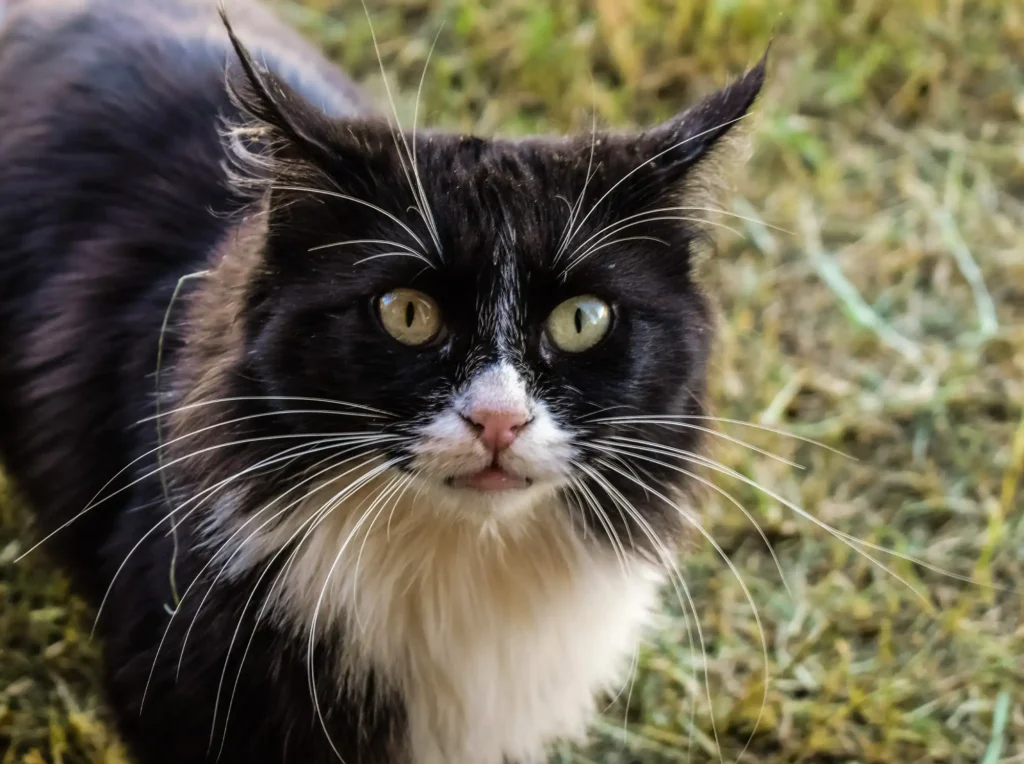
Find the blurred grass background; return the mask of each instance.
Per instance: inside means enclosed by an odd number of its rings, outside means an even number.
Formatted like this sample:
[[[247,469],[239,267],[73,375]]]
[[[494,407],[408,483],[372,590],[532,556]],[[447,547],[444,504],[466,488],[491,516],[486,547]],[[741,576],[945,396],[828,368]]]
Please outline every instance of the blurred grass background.
[[[731,219],[705,275],[724,315],[713,384],[717,413],[819,439],[858,458],[855,462],[787,438],[733,428],[729,432],[807,466],[802,472],[738,449],[718,448],[716,457],[844,532],[995,587],[1024,587],[1024,2],[1005,0],[375,0],[369,4],[387,69],[398,82],[400,115],[410,124],[416,87],[432,41],[444,23],[426,75],[420,110],[421,123],[486,133],[589,130],[594,113],[603,127],[645,124],[671,115],[757,59],[774,33],[770,83],[760,104],[755,156],[724,204],[750,221]],[[697,546],[683,561],[705,640],[709,706],[701,651],[692,649],[683,612],[669,596],[657,631],[640,652],[634,681],[611,703],[586,749],[559,751],[558,762],[633,764],[736,759],[752,732],[765,691],[768,702],[744,760],[756,762],[925,762],[1024,763],[1024,597],[958,581],[893,556],[878,555],[905,584],[784,506],[736,480],[715,479],[748,508],[774,545],[792,593],[788,595],[766,547],[743,514],[717,494],[707,496],[707,526],[741,572],[761,615],[771,680],[766,689],[758,625],[738,583],[711,549]],[[99,697],[88,611],[43,556],[12,562],[33,536],[26,513],[0,490],[0,762],[122,762]],[[282,12],[377,95],[384,92],[359,2],[278,2]]]

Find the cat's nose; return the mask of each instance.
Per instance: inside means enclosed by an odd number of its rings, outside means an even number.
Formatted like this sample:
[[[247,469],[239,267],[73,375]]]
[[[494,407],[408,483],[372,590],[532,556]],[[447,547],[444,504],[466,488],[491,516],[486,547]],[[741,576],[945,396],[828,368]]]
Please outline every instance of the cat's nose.
[[[523,427],[528,424],[531,418],[527,412],[522,410],[493,410],[481,408],[471,410],[466,418],[474,428],[478,438],[485,447],[494,452],[499,452],[509,447],[514,441]]]

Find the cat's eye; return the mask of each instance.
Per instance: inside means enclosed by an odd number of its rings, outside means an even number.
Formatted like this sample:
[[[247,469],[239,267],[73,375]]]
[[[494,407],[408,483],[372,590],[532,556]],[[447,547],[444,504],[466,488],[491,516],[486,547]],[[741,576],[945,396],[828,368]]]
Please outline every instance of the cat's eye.
[[[442,329],[441,313],[438,304],[429,296],[413,289],[401,288],[389,292],[380,297],[377,306],[381,321],[386,331],[398,341],[410,346],[418,346],[426,344],[437,338]]]
[[[553,310],[546,322],[547,336],[555,347],[567,353],[580,353],[593,347],[604,338],[610,328],[612,312],[609,304],[594,296],[580,296],[564,301]]]

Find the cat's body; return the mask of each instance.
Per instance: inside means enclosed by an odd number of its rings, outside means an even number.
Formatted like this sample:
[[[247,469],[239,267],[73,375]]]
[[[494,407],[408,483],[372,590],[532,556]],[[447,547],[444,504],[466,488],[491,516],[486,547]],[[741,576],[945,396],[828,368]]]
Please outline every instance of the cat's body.
[[[261,10],[228,6],[242,39],[273,74],[241,70],[210,2],[13,1],[0,36],[0,455],[38,515],[40,528],[86,594],[104,605],[98,628],[107,653],[108,689],[123,734],[140,762],[347,762],[351,764],[524,764],[539,760],[550,740],[583,733],[595,692],[622,680],[681,529],[679,461],[669,455],[616,452],[652,428],[634,420],[628,433],[595,418],[616,408],[664,418],[700,415],[710,327],[705,303],[689,279],[696,220],[654,210],[678,208],[695,166],[754,100],[762,68],[686,116],[641,136],[496,142],[434,133],[416,135],[417,171],[383,122],[360,119],[367,105],[345,78]],[[694,430],[663,426],[657,440],[684,450],[697,447]],[[600,238],[600,227],[643,216],[621,241]],[[603,335],[570,353],[551,338],[579,343],[592,322]],[[440,310],[444,325],[423,339],[409,333]],[[223,70],[230,59],[242,93],[231,99]],[[569,324],[551,322],[559,303],[577,306]],[[395,329],[386,305],[404,299]]]

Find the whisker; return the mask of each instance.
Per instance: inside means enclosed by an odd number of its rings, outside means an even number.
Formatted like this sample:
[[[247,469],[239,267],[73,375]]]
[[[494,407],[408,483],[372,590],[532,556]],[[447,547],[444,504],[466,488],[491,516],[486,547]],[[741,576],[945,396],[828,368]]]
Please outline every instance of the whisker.
[[[442,22],[433,40],[423,67],[415,98],[414,113],[412,132],[412,165],[416,173],[416,178],[420,193],[430,217],[430,224],[433,238],[439,257],[443,256],[437,227],[430,208],[426,204],[426,196],[418,171],[417,151],[418,147],[416,138],[417,134],[419,109],[423,87],[427,70],[439,37],[444,28],[444,22]]]
[[[781,456],[768,451],[752,444],[716,430],[687,422],[671,421],[662,421],[650,419],[635,423],[622,421],[604,422],[613,425],[636,427],[641,424],[668,427],[675,427],[702,432],[729,442],[796,469],[805,470],[805,466]]]
[[[311,475],[280,494],[255,515],[258,515],[297,489],[310,484],[320,476],[335,470],[356,459],[363,459],[359,463],[342,473],[325,481],[324,486],[337,482],[353,472],[362,468],[381,456],[375,448],[368,448],[345,459],[333,462],[330,466]],[[183,657],[192,629],[196,623],[204,605],[220,578],[225,573],[230,562],[255,535],[287,511],[300,504],[311,494],[307,493],[287,505],[258,527],[227,559],[194,613],[192,622],[182,640],[177,672],[180,673]],[[339,454],[332,454],[316,463],[315,467],[327,460],[336,460],[345,454],[363,447],[359,445],[352,447],[344,447]],[[250,518],[228,538],[225,544],[237,535],[254,518]],[[196,579],[216,560],[216,553],[207,563]]]
[[[738,472],[699,455],[684,455],[676,453],[678,449],[646,444],[633,446],[634,451],[650,451],[683,459],[706,467],[739,480],[781,503],[811,522],[845,543],[849,547],[908,588],[924,605],[930,613],[935,609],[925,594],[878,559],[864,551],[863,547],[919,565],[943,576],[995,590],[1013,593],[1021,593],[1017,591],[988,584],[943,569],[919,559],[855,537],[837,529],[815,517],[805,510]],[[671,469],[680,469],[674,465],[658,461],[637,453],[633,453],[629,456],[660,464]]]
[[[272,558],[255,584],[251,593],[244,606],[227,651],[216,694],[210,742],[211,750],[216,732],[216,722],[224,681],[232,652],[241,628],[245,614],[257,592],[262,581],[272,568],[274,562],[288,547],[295,538],[305,529],[305,533],[296,548],[298,549],[334,507],[339,506],[344,499],[388,469],[401,461],[399,457],[379,465],[347,486],[322,505],[321,510],[311,516],[308,520],[304,521]],[[226,717],[224,733],[221,743],[221,752],[226,740]],[[365,516],[357,524],[358,528]]]
[[[145,452],[131,461],[103,485],[86,505],[86,509],[90,508],[93,504],[114,481],[134,465],[152,455],[160,453],[164,449],[174,444],[206,432],[233,424],[270,416],[295,415],[315,414],[329,416],[348,416],[372,418],[374,415],[355,412],[343,412],[320,410],[285,410],[283,411],[262,412],[255,414],[231,419],[202,427],[166,441],[159,442],[156,447]],[[158,463],[157,471],[163,471],[167,465]],[[165,488],[165,499],[167,494]]]
[[[272,189],[332,197],[340,199],[365,206],[383,215],[400,227],[420,246],[421,259],[432,267],[437,267],[426,255],[422,255],[422,250],[426,249],[422,241],[409,226],[393,214],[375,204],[341,192],[315,188],[298,186],[274,185]]]
[[[384,410],[360,404],[324,398],[293,396],[234,396],[207,400],[184,405],[164,412],[158,416],[154,415],[138,420],[136,425],[145,423],[193,409],[224,403],[266,401],[288,401],[326,404],[340,406],[344,406],[373,413],[385,417],[397,418],[397,414]]]
[[[587,171],[583,188],[579,197],[574,204],[570,206],[570,216],[561,238],[553,263],[557,264],[574,233],[573,226],[584,201],[587,189],[592,178],[593,161],[596,145],[596,126],[597,122],[596,93],[593,89],[595,84],[592,78],[592,93],[595,97],[595,107],[592,113],[592,136]]]
[[[703,218],[682,217],[675,214],[667,215],[667,213],[694,212],[700,212],[704,208],[682,206],[665,207],[653,208],[615,220],[597,231],[575,248],[569,257],[570,261],[574,259],[582,252],[586,252],[588,245],[601,243],[620,231],[649,221],[672,220],[680,219],[686,221],[701,222]]]
[[[739,570],[711,534],[696,520],[669,498],[651,486],[639,481],[623,472],[618,472],[622,477],[638,483],[677,512],[683,520],[699,532],[702,537],[711,545],[736,579],[750,607],[757,626],[762,649],[764,664],[764,682],[765,692],[760,710],[752,732],[743,750],[747,749],[752,741],[765,709],[767,701],[767,690],[770,680],[769,660],[766,637],[758,608],[751,592]],[[719,758],[722,759],[719,739],[713,713],[711,713],[711,720],[716,742],[719,747]],[[709,705],[711,703],[710,682],[706,675]],[[638,458],[635,454],[626,453],[633,458]],[[699,619],[697,624],[699,629]]]
[[[576,227],[574,232],[580,230],[585,223],[603,201],[623,183],[632,176],[650,163],[690,142],[742,120],[746,114],[735,119],[727,121],[689,137],[643,160],[633,169],[627,173],[609,188],[594,204]]]
[[[648,218],[630,223],[618,229],[615,233],[633,227],[659,221],[673,221],[698,223],[727,230],[738,236],[739,232],[725,224],[712,221],[707,221],[697,217],[678,216],[661,216]],[[606,244],[599,246],[593,246],[585,252],[573,258],[562,271],[567,273],[596,251],[611,244]]]
[[[716,724],[713,714],[713,705],[710,684],[710,676],[706,648],[698,613],[691,595],[676,561],[650,525],[622,493],[601,476],[601,484],[605,491],[613,501],[622,505],[644,532],[667,570],[681,609],[686,617],[688,612],[692,612],[700,642],[706,695],[711,715],[712,728],[720,761],[721,751]],[[767,677],[767,648],[762,628],[760,632],[765,656],[765,669]],[[695,648],[687,617],[687,630],[691,651]],[[638,484],[648,493],[648,487],[644,482],[633,478],[629,478]],[[695,699],[691,699],[691,716],[696,716]],[[621,471],[611,467],[612,471],[624,477],[628,477]],[[680,590],[684,593],[689,608],[683,604],[683,596]],[[686,514],[676,508],[686,518]],[[755,606],[755,621],[757,615]],[[741,587],[744,582],[740,579]],[[765,690],[767,694],[767,681]]]
[[[615,530],[609,519],[593,494],[582,481],[575,477],[571,477],[570,482],[579,492],[577,496],[582,495],[585,500],[585,506],[590,509],[607,534],[618,562],[624,578],[629,578],[627,559],[625,551]]]
[[[319,251],[331,248],[337,248],[345,246],[374,244],[392,246],[414,255],[419,255],[416,251],[407,245],[389,240],[375,239],[357,239],[330,243],[309,248],[306,252],[311,252]]]
[[[745,506],[729,493],[709,480],[683,468],[677,468],[677,471],[691,479],[717,492],[741,511],[745,517],[753,526],[765,544],[774,562],[784,588],[789,596],[793,598],[793,592],[789,584],[779,559],[771,542],[753,515]]]
[[[288,494],[298,488],[311,482],[321,475],[336,469],[347,461],[367,455],[365,452],[333,464],[283,492],[250,516],[223,542],[193,579],[182,596],[180,601],[171,613],[170,618],[158,645],[140,703],[140,715],[144,707],[145,702],[158,659],[169,633],[174,620],[192,589],[202,580],[203,576],[233,539],[240,534],[261,515]],[[309,497],[312,493],[308,490],[303,496],[282,508],[253,530],[251,534],[232,552],[211,584],[206,596],[208,596],[232,561],[257,534],[289,510]],[[335,460],[340,454],[333,454],[315,462],[314,468],[327,461]],[[206,599],[205,596],[196,611],[193,623],[202,609]],[[182,653],[188,638],[187,632],[183,641]]]
[[[354,596],[353,609],[355,614],[357,629],[364,632],[363,622],[360,614],[358,585],[360,564],[367,540],[380,514],[379,511],[364,534],[357,557],[353,575],[353,587],[355,591]],[[408,474],[402,483],[398,485],[388,498],[394,497],[389,515],[389,523],[392,516],[413,479],[413,474]]]
[[[324,583],[316,604],[310,630],[309,642],[307,652],[307,672],[311,695],[318,720],[325,735],[332,749],[338,758],[343,760],[330,735],[317,694],[314,670],[314,657],[316,634],[316,626],[322,604],[330,580],[345,550],[369,515],[374,509],[378,503],[376,499],[370,509],[360,517],[336,555],[325,577]],[[374,521],[383,509],[382,504],[374,516]],[[393,479],[384,490],[388,490],[396,478]],[[383,491],[377,497],[383,495]]]
[[[16,558],[16,562],[22,560],[56,535],[69,527],[88,512],[93,510],[118,495],[128,490],[139,483],[159,473],[161,469],[165,469],[183,461],[217,449],[260,441],[267,441],[291,438],[313,438],[334,437],[329,433],[312,433],[310,434],[294,434],[264,437],[220,444],[202,449],[170,461],[162,467],[148,472],[130,483],[98,500],[94,497],[93,501],[74,516],[49,533]],[[396,436],[375,435],[374,437],[389,439]]]
[[[360,0],[369,28],[374,49],[378,62],[385,90],[391,109],[395,124],[392,133],[405,176],[409,184],[421,218],[427,227],[437,251],[438,256],[442,258],[442,251],[436,227],[415,161],[414,155],[402,130],[395,103],[383,62],[371,17],[365,0]],[[406,157],[410,160],[412,167],[412,174],[415,178],[415,185],[406,164]],[[421,78],[421,84],[430,60],[428,56]],[[404,157],[402,151],[403,146],[405,150]],[[420,247],[425,249],[421,241]]]
[[[649,241],[658,243],[664,246],[670,246],[668,242],[663,239],[651,236],[632,236],[618,239],[614,239],[594,246],[585,253],[577,260],[572,260],[562,273],[567,272],[581,260],[602,249],[620,245],[633,241]]]
[[[421,260],[423,259],[419,254],[406,251],[397,251],[393,252],[387,252],[369,256],[360,259],[354,262],[353,265],[358,265],[375,260],[390,257],[406,257]]]
[[[173,308],[185,283],[191,280],[204,277],[210,274],[211,270],[203,270],[182,276],[177,282],[170,299],[164,315],[157,343],[157,350],[156,367],[154,375],[154,405],[156,413],[159,417],[162,397],[161,378],[163,367],[163,359],[165,340]],[[173,541],[173,554],[171,563],[170,582],[173,598],[176,604],[179,600],[175,575],[178,550],[178,539],[175,533]],[[165,474],[161,472],[160,479],[164,500],[169,502],[169,489]],[[156,428],[156,433],[158,448],[162,445],[163,437],[161,423],[158,418]],[[162,452],[158,452],[157,458],[158,466],[162,467]]]
[[[732,424],[774,434],[810,444],[855,462],[859,460],[855,457],[819,441],[792,433],[779,428],[754,423],[742,420],[704,415],[639,415],[628,417],[612,417],[592,420],[592,423],[614,423],[618,422],[668,424],[675,420],[702,420]],[[795,464],[791,466],[801,466]]]
[[[260,469],[277,459],[291,459],[292,455],[281,456],[279,453],[276,457],[270,457],[237,473],[198,493],[187,501],[171,510],[138,539],[115,572],[97,609],[91,636],[95,636],[95,630],[107,601],[118,578],[130,559],[152,534],[158,530],[161,526],[189,504],[209,495],[234,481],[255,470]],[[185,514],[178,524],[186,520],[203,505],[201,501]]]
[[[777,231],[791,235],[795,235],[795,233],[779,227],[766,224],[759,220],[741,215],[721,208],[697,206],[671,206],[652,209],[621,218],[600,229],[579,245],[574,251],[570,259],[592,241],[609,231],[629,221],[667,212],[703,212],[718,214],[748,222],[762,224]],[[700,219],[705,222],[712,222]]]

